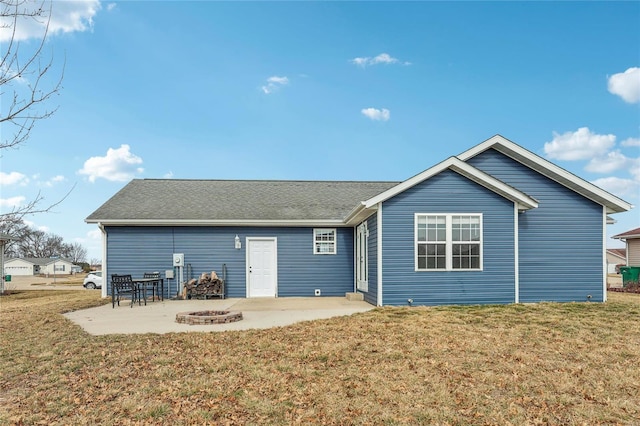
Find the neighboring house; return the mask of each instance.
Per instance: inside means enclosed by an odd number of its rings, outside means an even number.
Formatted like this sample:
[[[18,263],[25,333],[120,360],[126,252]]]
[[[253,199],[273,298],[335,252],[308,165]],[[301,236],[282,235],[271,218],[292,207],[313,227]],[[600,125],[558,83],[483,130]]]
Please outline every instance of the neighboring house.
[[[57,275],[66,274],[71,274],[72,270],[73,264],[70,260],[60,258],[56,259],[48,258],[13,258],[5,261],[4,269],[6,275],[21,276],[25,276],[43,274]]]
[[[85,222],[98,224],[103,233],[103,270],[106,277],[113,273],[140,276],[147,271],[172,271],[174,254],[183,254],[188,278],[227,266],[226,295],[232,297],[340,296],[355,291],[363,294],[366,301],[375,305],[495,304],[548,301],[602,301],[606,299],[606,215],[630,210],[631,205],[502,137],[498,135],[403,182],[224,181],[220,180],[134,179],[88,217]],[[169,283],[171,295],[176,295],[176,279]],[[110,292],[108,278],[102,296]]]
[[[615,248],[617,249],[607,249],[606,254],[607,252],[607,270],[608,274],[614,274],[620,272],[616,270],[616,265],[626,265],[626,249]]]
[[[636,228],[622,233],[614,236],[612,238],[621,240],[625,241],[626,247],[626,266],[640,266],[640,228]]]

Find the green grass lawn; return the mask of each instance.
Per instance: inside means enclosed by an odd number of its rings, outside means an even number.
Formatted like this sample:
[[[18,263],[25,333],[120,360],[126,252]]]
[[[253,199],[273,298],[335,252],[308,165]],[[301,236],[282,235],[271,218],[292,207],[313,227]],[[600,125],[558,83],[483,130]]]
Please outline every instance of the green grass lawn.
[[[552,304],[426,308],[384,308],[353,316],[308,322],[280,328],[239,332],[90,336],[60,313],[104,303],[95,292],[31,291],[0,297],[0,424],[467,424],[489,425],[558,424],[636,424],[640,418],[640,295],[610,294],[607,304]]]

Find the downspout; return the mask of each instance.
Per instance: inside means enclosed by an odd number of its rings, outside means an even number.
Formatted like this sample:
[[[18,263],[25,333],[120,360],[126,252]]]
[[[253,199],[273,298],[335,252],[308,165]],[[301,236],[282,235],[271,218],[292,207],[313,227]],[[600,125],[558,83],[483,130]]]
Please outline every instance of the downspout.
[[[103,284],[101,290],[101,297],[105,298],[108,296],[107,292],[107,288],[109,284],[107,266],[107,234],[105,229],[101,222],[98,222],[97,224],[102,234],[102,270]]]
[[[607,284],[608,272],[606,254],[606,241],[607,211],[606,206],[603,206],[603,217],[602,240],[602,253],[603,259],[602,263],[603,267],[603,294],[602,301],[605,302],[607,301]]]
[[[354,267],[353,272],[353,292],[357,294],[357,269],[358,265],[357,260],[357,240],[356,242],[357,236],[356,227],[354,227],[353,230],[353,261]]]
[[[382,237],[383,233],[382,230],[383,226],[382,221],[382,202],[378,203],[377,218],[377,306],[383,306],[383,287],[382,276],[383,278],[382,269],[383,262],[382,255]]]
[[[514,259],[515,289],[515,298],[514,303],[520,303],[519,295],[520,297],[519,280],[519,214],[518,203],[514,203]]]

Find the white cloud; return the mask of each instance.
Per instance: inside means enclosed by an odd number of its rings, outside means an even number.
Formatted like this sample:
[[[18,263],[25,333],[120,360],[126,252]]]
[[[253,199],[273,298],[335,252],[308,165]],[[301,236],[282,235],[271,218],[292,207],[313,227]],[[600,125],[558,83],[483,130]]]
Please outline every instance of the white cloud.
[[[102,241],[102,231],[101,233],[100,229],[95,229],[88,232],[87,231],[87,236],[90,240],[97,241]]]
[[[638,159],[628,158],[618,150],[607,153],[605,156],[592,158],[585,168],[587,171],[599,173],[611,173],[627,169],[631,170],[638,163]]]
[[[610,93],[620,96],[626,103],[636,103],[640,102],[640,68],[636,67],[632,67],[627,69],[624,73],[617,73],[608,78],[608,89]]]
[[[350,60],[350,62],[356,65],[363,67],[380,64],[395,64],[399,63],[403,65],[411,65],[411,62],[401,61],[393,57],[387,53],[382,53],[374,57],[357,57]]]
[[[115,3],[109,3],[107,6],[107,10],[110,11],[114,10],[117,6],[117,4]]]
[[[25,225],[26,225],[30,228],[47,233],[51,232],[50,231],[50,227],[49,227],[45,225],[36,225],[36,223],[32,221],[27,220],[23,220]]]
[[[0,185],[14,185],[18,184],[19,185],[24,186],[29,183],[29,178],[25,175],[21,173],[17,172],[9,172],[11,173],[0,172]]]
[[[94,182],[98,178],[103,178],[110,181],[126,181],[133,178],[135,174],[142,173],[144,169],[136,166],[144,162],[141,158],[131,153],[129,145],[123,144],[117,149],[109,148],[105,157],[92,157],[85,161],[84,167],[77,173],[87,175],[90,182]]]
[[[164,175],[163,178],[168,179],[169,179],[173,178],[173,174],[174,175],[172,171],[170,171]]]
[[[44,34],[48,22],[49,27],[48,31],[49,35],[61,33],[80,32],[86,31],[92,29],[93,23],[93,18],[101,8],[100,0],[69,0],[65,1],[44,2],[44,16],[38,19],[28,18],[30,17],[19,18],[16,24],[14,41],[20,41],[32,38],[41,38]],[[13,20],[8,18],[0,18],[0,42],[4,42],[10,40],[13,35]],[[41,1],[23,3],[19,2],[21,8],[26,4],[34,11],[42,5]],[[51,5],[50,19],[48,19],[49,15],[49,5]]]
[[[19,207],[23,205],[26,199],[24,196],[14,196],[16,197],[4,198],[0,198],[0,206],[3,207],[15,208]]]
[[[379,121],[388,121],[390,118],[390,111],[387,109],[366,108],[361,110],[361,113],[372,120]]]
[[[550,158],[562,160],[577,160],[588,159],[604,155],[615,143],[616,136],[612,134],[604,135],[600,135],[593,133],[586,127],[582,127],[575,132],[567,132],[563,134],[553,133],[553,140],[544,144],[544,152]]]
[[[621,146],[628,147],[640,146],[640,138],[628,138],[621,142]]]
[[[44,186],[51,187],[56,183],[62,182],[66,180],[64,176],[60,175],[57,175],[47,181],[43,183]]]
[[[640,181],[637,180],[621,178],[612,176],[612,177],[601,178],[593,181],[591,183],[607,191],[620,197],[638,198],[638,194],[640,194]]]
[[[286,76],[282,77],[278,76],[274,76],[267,78],[267,84],[261,87],[262,91],[266,94],[270,94],[277,90],[281,87],[289,84],[289,80]]]

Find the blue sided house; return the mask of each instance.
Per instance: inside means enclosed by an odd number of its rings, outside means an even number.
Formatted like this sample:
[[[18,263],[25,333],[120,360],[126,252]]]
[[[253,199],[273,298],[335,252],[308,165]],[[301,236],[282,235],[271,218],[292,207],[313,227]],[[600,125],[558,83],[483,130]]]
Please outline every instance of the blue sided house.
[[[172,275],[174,254],[182,254],[184,281],[176,278],[167,281],[165,296],[175,296],[182,282],[206,272],[226,270],[225,295],[231,297],[343,296],[348,292],[359,292],[373,305],[499,304],[548,301],[606,301],[606,228],[609,214],[627,211],[633,206],[510,141],[497,135],[402,182],[300,181],[262,181],[134,179],[85,220],[98,225],[103,234],[103,273],[142,276],[144,272],[158,271]],[[110,285],[104,285],[103,296],[110,294]]]

